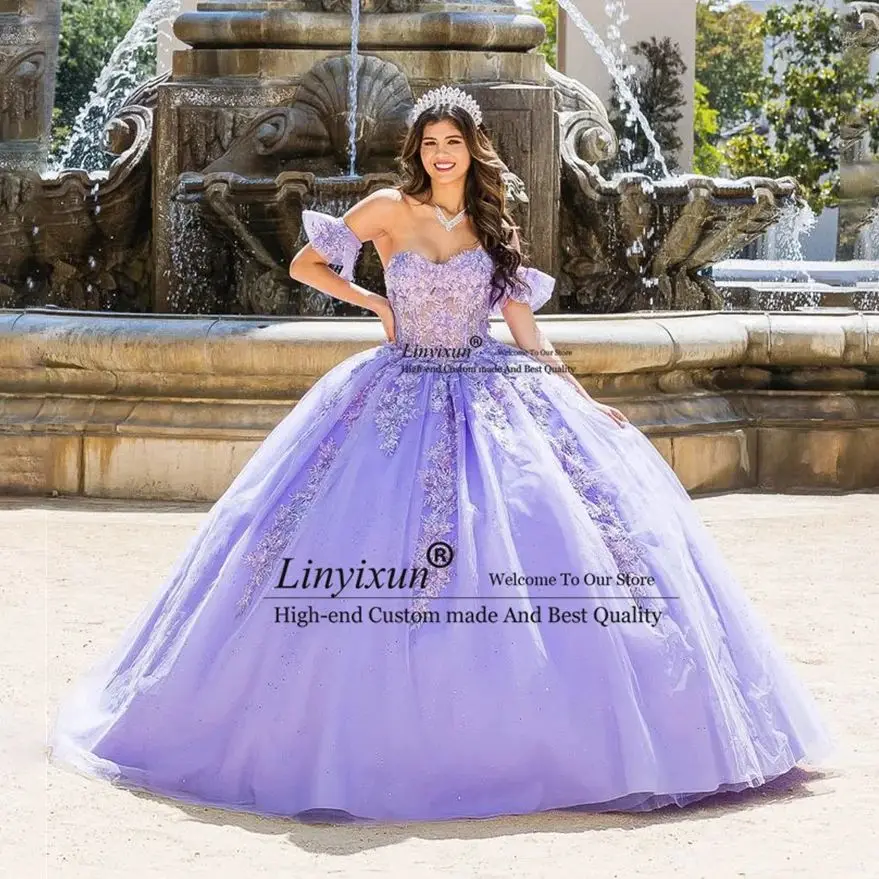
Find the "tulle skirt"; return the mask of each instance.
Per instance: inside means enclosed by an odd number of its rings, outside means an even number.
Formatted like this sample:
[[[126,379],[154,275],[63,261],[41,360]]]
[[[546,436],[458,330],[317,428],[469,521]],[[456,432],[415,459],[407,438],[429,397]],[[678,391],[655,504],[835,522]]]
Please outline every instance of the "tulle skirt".
[[[559,808],[642,811],[762,785],[804,760],[820,760],[832,748],[815,706],[730,572],[676,476],[643,434],[598,412],[559,376],[538,371],[534,358],[491,339],[462,372],[423,360],[418,373],[394,342],[361,352],[329,371],[278,424],[204,519],[179,561],[110,654],[74,683],[59,707],[50,742],[51,759],[88,775],[189,802],[269,815],[358,821],[434,820],[524,813]]]

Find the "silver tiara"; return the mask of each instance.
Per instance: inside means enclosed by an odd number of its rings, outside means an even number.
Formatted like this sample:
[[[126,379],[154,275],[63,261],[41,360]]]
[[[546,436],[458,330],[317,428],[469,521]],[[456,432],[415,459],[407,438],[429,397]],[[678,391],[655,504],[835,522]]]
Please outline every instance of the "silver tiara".
[[[482,112],[474,98],[460,89],[449,86],[441,86],[425,93],[416,103],[407,116],[407,125],[412,126],[421,114],[428,109],[438,109],[443,106],[459,106],[469,113],[478,127],[482,121]]]

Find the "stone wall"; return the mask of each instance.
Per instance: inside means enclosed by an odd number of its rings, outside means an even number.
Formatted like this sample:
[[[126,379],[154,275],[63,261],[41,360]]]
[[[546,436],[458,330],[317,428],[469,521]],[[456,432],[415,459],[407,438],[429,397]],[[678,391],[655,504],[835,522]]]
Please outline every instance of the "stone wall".
[[[376,319],[158,317],[33,309],[26,311],[0,310],[0,494],[54,493],[119,498],[216,500],[265,437],[315,381],[341,360],[384,340]],[[574,374],[600,399],[617,404],[649,436],[692,494],[738,490],[859,490],[879,487],[879,313],[843,311],[832,313],[657,313],[606,317],[541,317],[541,325]],[[498,320],[493,334],[511,343],[507,326]]]

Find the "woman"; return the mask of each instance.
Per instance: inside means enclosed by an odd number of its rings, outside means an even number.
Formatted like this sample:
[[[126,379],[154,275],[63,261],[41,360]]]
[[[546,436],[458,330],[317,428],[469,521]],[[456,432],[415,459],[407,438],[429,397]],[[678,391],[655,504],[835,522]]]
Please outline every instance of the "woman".
[[[532,316],[551,294],[553,278],[522,263],[519,241],[506,208],[501,169],[472,96],[445,86],[424,96],[413,109],[402,155],[403,185],[371,194],[340,218],[305,210],[308,243],[292,260],[290,276],[379,315],[388,340],[330,369],[276,427],[213,508],[168,579],[109,656],[83,679],[63,703],[52,740],[52,759],[95,776],[186,801],[305,820],[439,820],[569,808],[636,811],[694,802],[712,793],[755,787],[827,752],[829,743],[815,707],[726,568],[681,484],[650,443],[618,410],[593,401],[566,370]],[[364,241],[372,241],[384,265],[388,299],[352,284],[354,262]],[[487,331],[489,315],[503,315],[517,345],[496,342]]]

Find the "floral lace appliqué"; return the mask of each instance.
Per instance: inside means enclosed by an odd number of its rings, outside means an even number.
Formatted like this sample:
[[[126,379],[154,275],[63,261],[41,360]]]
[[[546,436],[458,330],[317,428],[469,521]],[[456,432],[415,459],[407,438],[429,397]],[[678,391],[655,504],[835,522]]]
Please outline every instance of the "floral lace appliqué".
[[[401,373],[391,382],[390,386],[381,393],[379,404],[376,408],[375,423],[383,438],[379,448],[391,454],[397,449],[404,426],[415,416],[417,397],[423,383],[423,376],[418,373]]]
[[[299,531],[302,521],[311,509],[341,448],[351,434],[351,427],[363,410],[373,386],[368,384],[358,392],[343,414],[341,420],[347,427],[341,444],[330,436],[320,444],[309,467],[304,486],[292,494],[286,502],[280,505],[271,524],[263,533],[254,549],[242,558],[253,570],[242,595],[237,602],[238,615],[242,614],[250,604],[254,595],[268,577],[282,552]]]
[[[410,603],[410,610],[416,612],[425,611],[432,600],[442,593],[450,581],[454,560],[445,567],[432,567],[427,561],[429,548],[439,540],[449,543],[453,532],[457,502],[457,458],[455,450],[455,425],[460,422],[444,379],[438,379],[433,385],[431,397],[431,410],[442,412],[438,437],[427,453],[428,464],[419,470],[418,475],[424,490],[424,499],[419,534],[415,550],[416,564],[428,566],[428,584]],[[414,622],[409,625],[413,628],[419,628],[422,622]]]
[[[612,498],[612,493],[594,474],[590,463],[583,453],[574,433],[567,426],[554,431],[550,419],[553,407],[550,401],[543,396],[535,386],[537,380],[534,376],[523,378],[517,377],[513,379],[528,408],[548,440],[570,481],[599,531],[620,572],[645,575],[650,574],[643,560],[643,554],[637,542],[629,533]],[[628,587],[631,596],[643,601],[648,594],[643,587],[634,584]]]
[[[488,426],[489,431],[501,447],[508,451],[513,449],[515,442],[512,428],[501,389],[497,383],[475,377],[470,386],[474,397],[473,406],[477,419]]]
[[[435,263],[416,253],[407,250],[396,254],[386,268],[385,275],[388,296],[395,318],[397,340],[401,344],[448,347],[458,349],[472,344],[475,337],[481,339],[487,335],[488,321],[485,293],[491,277],[492,261],[483,249],[471,249],[459,253],[445,262]]]
[[[303,210],[302,215],[302,223],[310,244],[322,255],[329,265],[336,265],[341,267],[339,274],[347,280],[353,280],[354,268],[357,257],[362,247],[362,243],[348,226],[342,217],[337,217],[314,210]]]

